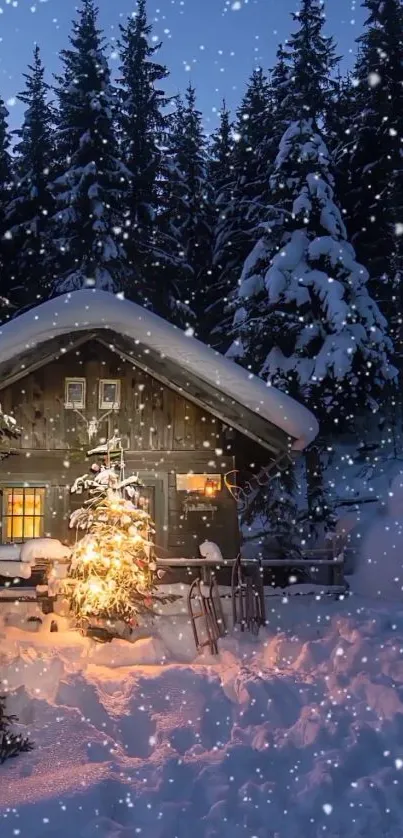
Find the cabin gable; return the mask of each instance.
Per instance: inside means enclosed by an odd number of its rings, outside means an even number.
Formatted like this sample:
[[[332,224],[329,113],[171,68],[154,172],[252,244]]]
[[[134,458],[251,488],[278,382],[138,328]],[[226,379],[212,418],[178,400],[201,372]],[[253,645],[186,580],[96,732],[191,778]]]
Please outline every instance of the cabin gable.
[[[4,412],[12,412],[24,432],[15,446],[27,449],[88,451],[89,440],[86,422],[94,418],[99,424],[98,436],[111,436],[116,426],[127,450],[164,451],[203,449],[212,451],[223,446],[223,424],[207,410],[204,410],[136,366],[135,361],[129,362],[93,338],[86,343],[37,369],[2,390],[1,401]],[[118,409],[113,413],[105,406],[101,407],[100,386],[103,381],[118,382],[120,393]],[[85,405],[78,404],[78,411],[66,406],[66,381],[85,380]]]
[[[44,353],[41,365],[23,374],[21,363],[10,369],[11,383],[3,379],[1,401],[4,412],[13,414],[22,431],[21,437],[12,443],[13,454],[3,462],[1,481],[3,504],[3,542],[13,534],[21,535],[20,519],[10,524],[8,510],[10,503],[28,517],[36,508],[38,520],[25,524],[28,534],[47,535],[70,541],[76,536],[68,528],[69,513],[83,501],[81,496],[71,495],[70,488],[76,477],[85,472],[92,461],[86,459],[86,453],[117,430],[124,446],[127,472],[138,471],[156,523],[158,554],[190,557],[198,554],[198,545],[206,538],[217,542],[224,555],[233,556],[239,551],[239,540],[236,505],[224,483],[224,474],[234,468],[233,434],[219,418],[141,368],[133,360],[123,357],[92,335],[64,351],[55,345],[53,359]],[[190,473],[218,475],[220,485],[215,497],[210,500],[181,490],[179,476]],[[108,394],[118,392],[119,405],[115,412],[108,408]],[[68,393],[76,398],[83,394],[84,401],[74,408],[69,404]],[[95,420],[96,432],[90,439],[89,423]],[[45,490],[43,505],[38,499]]]

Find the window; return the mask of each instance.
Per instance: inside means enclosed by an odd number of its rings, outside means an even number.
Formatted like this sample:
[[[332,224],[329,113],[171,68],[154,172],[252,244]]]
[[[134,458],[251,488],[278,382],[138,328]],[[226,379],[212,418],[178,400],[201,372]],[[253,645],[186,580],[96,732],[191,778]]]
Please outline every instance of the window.
[[[65,378],[65,408],[70,409],[81,409],[85,408],[86,392],[86,382],[85,378]]]
[[[116,409],[120,407],[120,380],[101,379],[99,383],[99,408],[107,410]]]
[[[13,488],[4,488],[3,493],[3,542],[22,542],[28,539],[44,536],[44,511],[45,489],[32,487],[26,488],[17,487]]]
[[[196,493],[208,496],[212,496],[221,490],[221,474],[199,474],[189,473],[187,474],[176,474],[176,486],[177,490],[189,493]]]

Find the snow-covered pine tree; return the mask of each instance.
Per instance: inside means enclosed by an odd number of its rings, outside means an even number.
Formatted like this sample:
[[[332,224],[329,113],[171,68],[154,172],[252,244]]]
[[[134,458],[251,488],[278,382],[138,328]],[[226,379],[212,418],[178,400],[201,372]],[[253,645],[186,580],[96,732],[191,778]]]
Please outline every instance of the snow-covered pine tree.
[[[9,203],[13,180],[12,165],[10,150],[10,138],[8,124],[8,112],[3,101],[0,97],[0,320],[2,321],[9,318],[11,309],[9,303],[13,283],[12,270],[10,266],[13,250],[13,245],[7,230],[6,212]]]
[[[280,139],[287,127],[289,122],[293,115],[290,109],[291,105],[289,99],[286,95],[292,80],[292,70],[289,61],[289,54],[287,51],[287,45],[280,44],[277,50],[276,57],[276,63],[272,69],[270,75],[271,96],[272,102],[273,124],[272,142],[274,150],[273,155],[273,164],[277,152]]]
[[[230,112],[227,107],[225,100],[223,100],[220,115],[220,120],[219,127],[212,133],[209,150],[209,177],[214,194],[216,195],[231,182],[233,169],[233,156],[234,144],[233,129]]]
[[[359,257],[368,267],[372,283],[372,292],[391,325],[392,336],[399,340],[401,353],[401,327],[403,316],[403,294],[401,281],[397,281],[403,266],[403,240],[401,223],[403,218],[403,177],[402,154],[403,120],[403,6],[401,0],[364,0],[363,6],[368,10],[365,33],[359,39],[359,52],[355,73],[357,84],[353,139],[349,163],[350,182],[349,187],[347,225]]]
[[[124,227],[128,235],[125,246],[132,269],[133,282],[128,287],[128,295],[133,299],[158,311],[161,289],[156,279],[160,260],[164,261],[164,244],[158,228],[160,197],[160,184],[164,171],[164,148],[169,119],[164,111],[169,101],[158,85],[169,75],[166,67],[156,61],[155,57],[161,47],[161,43],[151,44],[152,28],[147,19],[146,0],[137,0],[137,9],[129,18],[125,26],[121,26],[120,51],[121,58],[118,121],[123,159],[131,175],[130,186],[127,198],[127,213]]]
[[[231,300],[236,290],[239,279],[239,267],[243,262],[259,236],[259,223],[262,219],[269,200],[269,190],[268,177],[274,154],[271,144],[272,127],[271,123],[272,109],[271,91],[266,77],[261,69],[256,69],[252,74],[240,107],[238,111],[233,135],[234,139],[234,147],[232,163],[232,181],[222,189],[222,193],[216,200],[221,209],[215,225],[214,236],[213,264],[219,287],[225,291],[225,296]],[[229,322],[225,316],[222,324],[218,326],[218,332],[221,338],[223,350],[228,347]]]
[[[54,184],[57,208],[54,218],[54,234],[59,253],[59,277],[54,286],[55,294],[89,285],[111,291],[126,290],[129,271],[124,245],[124,214],[129,174],[120,158],[113,120],[116,97],[111,83],[102,34],[97,25],[98,11],[93,0],[82,0],[70,40],[71,47],[60,52],[64,73],[58,78],[56,91],[59,103],[58,124],[55,138],[58,154],[59,172]]]
[[[255,489],[248,498],[248,502],[241,518],[246,539],[250,538],[254,540],[259,539],[262,557],[268,554],[274,556],[297,556],[301,549],[301,537],[302,529],[298,525],[298,510],[296,500],[297,488],[295,470],[290,462],[289,468],[276,471],[266,486],[257,485]]]
[[[219,225],[224,220],[227,207],[231,201],[234,173],[234,133],[230,114],[224,99],[221,110],[219,127],[212,134],[209,147],[208,179],[211,191],[213,236]],[[228,330],[230,323],[228,312],[229,304],[228,287],[222,283],[223,275],[221,262],[213,262],[209,279],[209,286],[206,291],[206,305],[200,333],[204,340],[215,348],[219,349],[226,344]]]
[[[300,9],[291,15],[298,27],[287,42],[285,52],[289,56],[286,60],[284,52],[280,58],[288,62],[290,70],[288,81],[284,78],[284,98],[280,107],[287,109],[290,119],[311,118],[317,120],[321,117],[325,117],[331,105],[332,99],[331,95],[335,85],[332,73],[339,61],[335,53],[335,43],[333,38],[323,34],[323,27],[326,19],[323,0],[300,0]]]
[[[240,306],[234,323],[239,337],[232,351],[251,369],[308,405],[318,417],[323,432],[352,424],[357,413],[366,409],[374,411],[383,391],[395,374],[389,360],[392,347],[386,332],[386,322],[368,292],[368,273],[356,260],[354,250],[347,240],[346,230],[334,196],[331,163],[326,146],[310,118],[291,123],[282,139],[271,184],[275,205],[270,212],[266,229],[245,264],[239,289]]]
[[[12,242],[12,260],[13,286],[11,293],[13,303],[19,308],[34,304],[50,295],[54,273],[53,252],[49,227],[53,209],[53,200],[51,192],[51,183],[54,176],[54,146],[52,134],[53,124],[53,112],[48,100],[49,86],[44,79],[44,70],[38,46],[35,46],[33,64],[29,66],[28,73],[24,75],[26,82],[25,90],[16,97],[26,106],[22,128],[14,132],[18,140],[16,145],[14,166],[15,176],[12,198],[7,208],[6,217],[9,235]]]
[[[332,74],[337,62],[333,40],[323,35],[324,16],[323,5],[319,0],[301,0],[301,10],[294,17],[299,27],[288,43],[288,60],[291,71],[281,108],[294,116],[282,139],[270,183],[272,194],[262,235],[245,262],[240,284],[234,326],[238,339],[229,351],[253,370],[309,405],[317,415],[323,436],[352,424],[355,416],[366,409],[376,411],[377,401],[395,374],[389,360],[392,347],[386,333],[386,323],[368,292],[366,270],[356,262],[354,250],[349,243],[339,207],[335,201],[332,163],[317,125],[326,123],[334,90]],[[321,478],[323,464],[320,447],[307,453],[308,520],[316,531],[331,523],[331,512]]]
[[[195,88],[189,83],[184,101],[178,100],[168,144],[168,180],[165,186],[164,206],[161,228],[169,248],[170,260],[161,265],[161,281],[169,295],[170,319],[181,325],[194,324],[198,314],[204,314],[205,297],[204,293],[209,284],[212,254],[212,209],[210,192],[207,177],[207,143],[202,124],[202,116],[196,105]]]
[[[6,697],[0,695],[0,764],[3,764],[7,759],[15,757],[21,753],[31,751],[34,747],[28,738],[13,732],[13,725],[18,721],[17,717],[6,712]]]
[[[335,166],[338,198],[343,209],[343,215],[347,218],[346,205],[348,201],[349,183],[349,165],[352,148],[355,142],[354,135],[354,123],[357,106],[356,101],[357,90],[356,81],[350,72],[345,76],[339,74],[335,81],[335,86],[331,95],[331,106],[326,117],[325,132],[325,140]]]

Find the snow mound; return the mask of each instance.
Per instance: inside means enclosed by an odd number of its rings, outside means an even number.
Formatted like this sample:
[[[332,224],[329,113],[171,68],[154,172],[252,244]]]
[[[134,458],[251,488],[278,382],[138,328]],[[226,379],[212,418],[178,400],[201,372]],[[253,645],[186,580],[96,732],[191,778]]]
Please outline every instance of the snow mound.
[[[356,571],[351,578],[351,586],[352,590],[364,596],[384,600],[403,602],[403,474],[401,473],[394,478],[389,491],[386,508],[381,510],[374,522],[368,529],[365,535],[359,557]]]
[[[161,639],[156,637],[139,638],[135,643],[129,643],[125,640],[113,639],[110,644],[96,647],[92,661],[98,665],[104,665],[112,668],[133,666],[140,665],[161,665],[170,660],[170,653]]]
[[[401,838],[403,741],[403,609],[352,598],[343,602],[277,602],[270,610],[270,627],[256,640],[247,635],[233,635],[222,641],[219,658],[186,663],[159,663],[167,652],[164,641],[145,637],[132,644],[117,641],[102,646],[65,630],[50,635],[47,626],[35,635],[2,625],[1,631],[2,689],[10,690],[9,709],[19,714],[23,728],[36,742],[36,750],[0,767],[0,796],[1,838],[100,838],[236,838],[316,838],[320,835],[351,838]]]

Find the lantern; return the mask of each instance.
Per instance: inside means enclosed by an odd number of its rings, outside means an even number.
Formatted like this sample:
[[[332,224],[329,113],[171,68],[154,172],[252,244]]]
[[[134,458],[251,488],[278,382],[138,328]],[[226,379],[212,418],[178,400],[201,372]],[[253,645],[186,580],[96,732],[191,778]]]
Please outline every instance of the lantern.
[[[219,489],[219,485],[217,480],[213,478],[207,478],[205,483],[205,487],[204,492],[206,497],[215,497]]]

